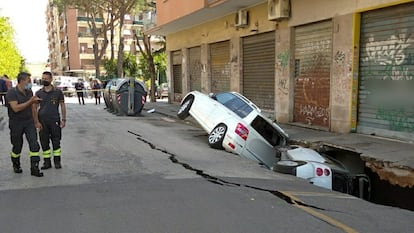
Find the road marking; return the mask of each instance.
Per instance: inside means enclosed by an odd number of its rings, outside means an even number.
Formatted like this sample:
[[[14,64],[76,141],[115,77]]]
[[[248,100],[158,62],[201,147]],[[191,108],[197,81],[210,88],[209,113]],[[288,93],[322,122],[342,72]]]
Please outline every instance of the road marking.
[[[321,197],[328,197],[346,199],[358,199],[358,198],[351,195],[349,195],[341,193],[329,193],[311,192],[306,192],[288,191],[282,191],[292,195],[299,196],[304,196]]]
[[[349,233],[357,233],[357,231],[350,227],[328,216],[313,209],[308,207],[301,204],[299,203],[304,203],[304,202],[294,196],[290,193],[281,191],[281,193],[282,193],[292,199],[293,205],[299,208],[313,216],[321,220],[326,222],[331,225],[343,230],[344,232]]]

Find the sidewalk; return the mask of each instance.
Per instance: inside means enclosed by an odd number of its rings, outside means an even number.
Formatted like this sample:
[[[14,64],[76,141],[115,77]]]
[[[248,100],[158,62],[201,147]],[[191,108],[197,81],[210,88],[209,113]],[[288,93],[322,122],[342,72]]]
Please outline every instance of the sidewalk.
[[[397,184],[403,187],[414,187],[414,143],[405,142],[401,141],[355,133],[342,134],[310,129],[287,124],[279,124],[289,135],[291,140],[298,143],[309,145],[321,144],[337,148],[351,151],[360,154],[366,165],[379,175],[383,179],[387,180],[392,184]],[[154,109],[157,113],[174,118],[177,118],[176,114],[179,107],[179,103],[174,103],[170,104],[161,100],[160,102],[147,102],[144,107],[143,111]]]

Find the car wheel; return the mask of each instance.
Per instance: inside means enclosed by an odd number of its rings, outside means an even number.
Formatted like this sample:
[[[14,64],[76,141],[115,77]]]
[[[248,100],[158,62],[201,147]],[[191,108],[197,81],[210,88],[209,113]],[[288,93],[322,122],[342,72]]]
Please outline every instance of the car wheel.
[[[273,171],[281,173],[286,174],[296,175],[295,168],[303,165],[307,163],[304,161],[283,160],[280,161],[278,161],[273,168]]]
[[[190,96],[186,98],[186,99],[181,105],[177,113],[178,118],[182,119],[183,120],[189,116],[189,111],[194,100],[194,97],[192,96]]]
[[[208,137],[208,143],[210,146],[211,147],[217,149],[223,149],[223,148],[222,144],[227,130],[227,126],[223,124],[219,124],[221,125],[216,126],[210,133]]]

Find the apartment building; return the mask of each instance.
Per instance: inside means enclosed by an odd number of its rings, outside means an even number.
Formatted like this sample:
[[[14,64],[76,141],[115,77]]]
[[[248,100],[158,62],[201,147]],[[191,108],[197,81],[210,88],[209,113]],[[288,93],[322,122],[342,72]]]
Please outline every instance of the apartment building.
[[[412,141],[414,137],[414,33],[414,2],[410,0],[369,0],[359,1],[325,0],[196,0],[189,1],[176,0],[156,0],[157,21],[154,27],[148,29],[148,33],[167,36],[168,77],[173,95],[172,101],[179,102],[188,91],[197,90],[205,93],[223,91],[238,91],[250,99],[279,122],[342,133],[355,132]]]
[[[49,47],[49,66],[51,71],[55,74],[60,75],[79,76],[87,78],[95,76],[94,54],[93,51],[94,46],[93,33],[88,24],[88,19],[86,13],[76,9],[68,8],[60,12],[55,4],[49,3],[46,12]],[[134,31],[143,27],[142,20],[135,16],[126,15],[124,19],[124,27],[121,29],[124,36],[124,52],[137,52],[136,43],[134,36]],[[119,29],[114,30],[114,54],[116,59],[118,53],[119,33]],[[109,44],[105,52],[104,58],[111,58],[111,47]],[[99,31],[100,30],[104,19],[94,19]],[[98,38],[98,49],[102,50],[103,35]],[[106,73],[101,65],[101,76]],[[107,32],[109,38],[109,32]]]

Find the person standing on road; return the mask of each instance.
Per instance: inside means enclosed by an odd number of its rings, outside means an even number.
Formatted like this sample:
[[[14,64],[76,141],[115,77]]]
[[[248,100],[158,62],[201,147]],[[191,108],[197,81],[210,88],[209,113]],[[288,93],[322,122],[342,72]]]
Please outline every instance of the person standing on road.
[[[8,89],[6,83],[5,77],[1,77],[0,80],[0,101],[2,105],[5,105],[6,103],[5,97]]]
[[[79,82],[75,83],[75,88],[77,93],[79,104],[81,104],[85,105],[84,96],[84,85],[82,81],[82,79],[78,79],[78,81]]]
[[[51,168],[51,158],[52,152],[50,148],[50,140],[52,143],[54,164],[56,169],[61,169],[61,148],[60,143],[62,135],[62,130],[65,126],[66,120],[66,107],[63,92],[51,85],[53,78],[51,72],[45,71],[42,76],[43,87],[34,94],[41,99],[40,104],[36,104],[37,115],[34,117],[36,128],[40,128],[39,133],[40,142],[43,152],[44,165],[40,168],[43,170]],[[59,114],[59,106],[60,108],[61,114]]]
[[[29,153],[31,165],[31,176],[42,177],[43,175],[39,168],[39,163],[40,159],[39,154],[40,147],[37,140],[37,134],[34,122],[34,119],[36,112],[35,104],[42,100],[38,97],[33,95],[31,88],[31,74],[24,72],[18,74],[17,80],[18,82],[17,87],[9,89],[6,95],[6,101],[8,109],[10,136],[12,147],[11,157],[14,173],[23,173],[20,164],[20,156],[23,145],[23,135],[24,133],[28,142],[30,151]]]
[[[92,87],[95,99],[95,105],[100,104],[100,92],[101,86],[98,81],[97,79],[94,79],[92,83]]]

